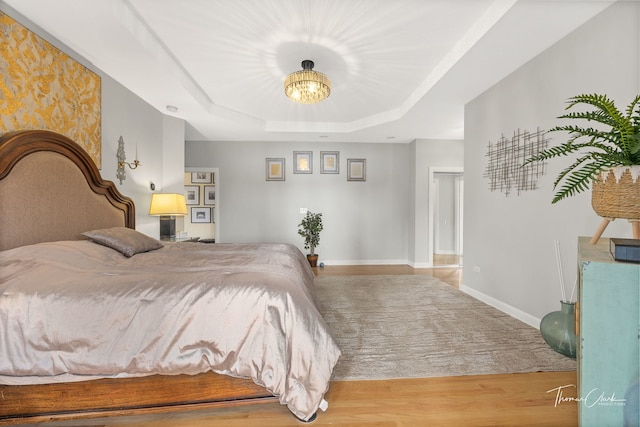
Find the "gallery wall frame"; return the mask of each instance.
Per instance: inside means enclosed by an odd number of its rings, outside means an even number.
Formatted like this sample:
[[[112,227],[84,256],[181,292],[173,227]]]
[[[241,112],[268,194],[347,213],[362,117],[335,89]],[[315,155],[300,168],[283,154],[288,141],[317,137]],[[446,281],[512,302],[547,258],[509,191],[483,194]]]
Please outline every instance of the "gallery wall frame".
[[[347,159],[347,181],[359,181],[363,182],[366,181],[366,159]]]
[[[266,158],[266,162],[265,166],[266,170],[266,181],[285,181],[285,158]]]
[[[199,205],[200,203],[200,186],[196,185],[192,186],[186,186],[184,187],[186,204],[189,205]]]
[[[211,214],[212,208],[208,207],[191,207],[191,223],[211,223]]]
[[[211,172],[193,172],[191,178],[191,182],[193,183],[204,184],[209,184],[213,183],[212,179],[213,175]]]
[[[216,197],[216,187],[214,186],[204,186],[203,203],[205,205],[215,205]]]
[[[320,151],[320,174],[339,174],[339,151]]]
[[[294,168],[293,172],[296,174],[313,174],[313,155],[312,151],[294,151],[293,154]]]

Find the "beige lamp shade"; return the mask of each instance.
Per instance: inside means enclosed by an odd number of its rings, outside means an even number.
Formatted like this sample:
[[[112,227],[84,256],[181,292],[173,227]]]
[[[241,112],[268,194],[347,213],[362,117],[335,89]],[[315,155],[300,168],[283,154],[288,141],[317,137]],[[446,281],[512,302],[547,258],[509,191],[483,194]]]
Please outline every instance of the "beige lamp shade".
[[[149,211],[149,215],[160,216],[182,216],[187,215],[187,210],[185,197],[181,194],[163,193],[153,193]]]

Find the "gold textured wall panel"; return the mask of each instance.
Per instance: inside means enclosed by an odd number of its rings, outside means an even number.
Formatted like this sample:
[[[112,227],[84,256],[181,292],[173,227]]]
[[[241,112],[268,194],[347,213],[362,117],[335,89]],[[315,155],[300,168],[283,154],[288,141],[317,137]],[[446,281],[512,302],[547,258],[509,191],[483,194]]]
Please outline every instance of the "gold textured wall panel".
[[[0,11],[0,134],[12,131],[42,129],[55,131],[68,137],[83,146],[94,160],[97,166],[101,169],[101,82],[100,77],[70,57],[5,14]]]

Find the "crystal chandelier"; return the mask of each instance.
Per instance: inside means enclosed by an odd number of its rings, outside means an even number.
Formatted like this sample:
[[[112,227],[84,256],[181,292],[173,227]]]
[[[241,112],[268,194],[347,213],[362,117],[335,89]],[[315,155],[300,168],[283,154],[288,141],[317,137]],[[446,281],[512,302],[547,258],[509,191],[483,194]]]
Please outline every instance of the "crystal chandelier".
[[[304,60],[301,65],[303,69],[295,72],[287,76],[285,80],[284,87],[286,96],[296,102],[306,104],[311,104],[319,102],[323,100],[329,96],[331,91],[331,83],[328,77],[322,73],[313,71],[314,62],[310,60]]]

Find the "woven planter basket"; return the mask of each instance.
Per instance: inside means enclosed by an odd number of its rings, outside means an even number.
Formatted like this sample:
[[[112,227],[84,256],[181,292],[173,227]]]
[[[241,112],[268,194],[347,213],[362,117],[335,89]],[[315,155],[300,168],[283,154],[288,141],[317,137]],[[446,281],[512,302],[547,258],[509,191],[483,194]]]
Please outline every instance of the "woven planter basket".
[[[597,180],[593,180],[592,193],[592,206],[595,212],[602,218],[640,219],[640,166],[625,167],[615,167],[601,173]]]

